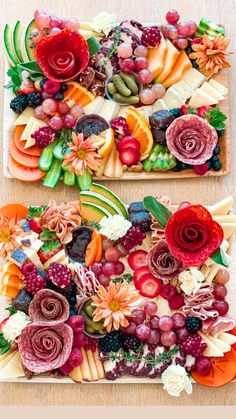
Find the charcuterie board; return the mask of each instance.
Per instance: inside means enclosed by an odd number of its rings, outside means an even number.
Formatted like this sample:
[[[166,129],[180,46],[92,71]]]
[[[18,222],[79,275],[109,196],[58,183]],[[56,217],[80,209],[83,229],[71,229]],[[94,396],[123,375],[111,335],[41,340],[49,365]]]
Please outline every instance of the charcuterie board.
[[[101,185],[93,184],[93,191],[89,196],[83,191],[79,200],[61,204],[51,201],[45,205],[26,207],[20,204],[10,204],[0,208],[1,283],[0,288],[0,381],[47,383],[97,382],[102,383],[159,383],[173,396],[179,396],[182,390],[191,393],[193,382],[210,387],[222,386],[233,380],[235,375],[235,317],[235,285],[232,279],[235,270],[234,249],[235,216],[232,209],[233,198],[229,197],[210,206],[194,205],[183,201],[178,205],[173,205],[168,195],[157,198],[150,196],[126,206],[114,193]],[[177,376],[181,383],[177,390],[171,383]],[[100,205],[93,203],[99,195]],[[175,231],[182,231],[184,235],[178,235]]]
[[[9,88],[4,95],[4,143],[3,150],[4,176],[15,177],[22,181],[42,181],[45,186],[54,187],[60,179],[68,186],[75,184],[80,188],[92,182],[92,177],[96,180],[138,180],[184,178],[202,176],[224,176],[230,172],[230,149],[227,68],[217,67],[220,60],[228,67],[228,43],[223,26],[218,26],[204,18],[197,25],[193,21],[181,22],[180,16],[172,14],[159,28],[154,24],[142,24],[133,20],[116,23],[115,17],[104,12],[95,17],[92,22],[64,22],[58,17],[54,19],[60,27],[50,27],[48,33],[37,18],[37,13],[28,26],[19,21],[15,26],[6,25],[4,37],[8,60],[6,70],[12,65],[6,81]],[[51,70],[47,63],[52,59],[44,54],[50,47],[57,49],[57,42],[66,50],[70,49],[68,40],[71,36],[82,49],[82,67],[77,74],[58,76],[53,71],[61,73],[61,69]],[[199,45],[203,45],[210,50],[217,49],[213,42],[222,43],[222,56],[208,69],[202,65]],[[87,158],[77,159],[76,154],[80,143],[86,140],[94,160],[90,168]],[[187,114],[193,115],[189,126],[190,138],[182,132],[182,118]],[[169,134],[170,126],[180,126],[178,140]],[[217,135],[212,134],[205,139],[206,125],[216,128]],[[206,124],[198,137],[198,118],[204,119]],[[69,51],[74,60],[81,59],[79,51]],[[73,170],[72,159],[79,167]],[[20,49],[16,37],[21,36]],[[79,139],[72,138],[72,130]],[[9,78],[18,81],[9,83]]]

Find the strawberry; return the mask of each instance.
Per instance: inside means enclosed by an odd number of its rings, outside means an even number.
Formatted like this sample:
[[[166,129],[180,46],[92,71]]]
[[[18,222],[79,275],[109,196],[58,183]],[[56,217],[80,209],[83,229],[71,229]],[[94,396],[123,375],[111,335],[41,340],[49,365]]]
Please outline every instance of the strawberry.
[[[198,108],[197,115],[200,117],[205,118],[205,115],[208,111],[209,107],[207,106],[202,106]]]
[[[158,296],[160,293],[162,285],[162,281],[151,274],[150,273],[142,276],[139,281],[139,290],[141,296],[149,298],[154,298]]]
[[[131,136],[126,136],[128,137],[125,137],[117,143],[117,148],[119,152],[128,148],[132,148],[133,149],[138,153],[140,152],[140,144],[135,138]]]
[[[147,258],[148,254],[146,251],[142,250],[137,250],[132,252],[131,252],[128,258],[128,262],[130,267],[135,271],[139,268],[145,266],[147,266]]]
[[[31,230],[39,234],[40,234],[42,230],[40,224],[40,218],[35,218],[28,220],[28,224],[29,224]]]
[[[193,165],[192,167],[196,174],[200,175],[201,176],[202,176],[207,172],[209,167],[208,168],[208,164],[206,161],[205,163],[198,165]]]
[[[136,288],[137,289],[139,289],[139,283],[142,277],[147,274],[150,274],[149,268],[147,266],[143,266],[139,268],[135,271],[133,278],[133,281]]]
[[[50,259],[61,250],[63,249],[63,247],[60,242],[59,240],[49,240],[44,243],[44,244],[40,249],[38,252],[38,255],[40,259],[43,264]]]
[[[27,220],[32,231],[34,231],[39,234],[42,232],[41,225],[40,220],[41,222],[41,218],[40,218],[46,208],[47,207],[41,206],[30,206],[29,208],[29,212],[27,216]]]
[[[137,164],[139,160],[140,156],[140,154],[132,148],[130,147],[125,148],[127,149],[122,149],[122,150],[119,155],[121,161],[123,165],[131,166]]]
[[[18,91],[18,93],[25,94],[26,94],[26,95],[30,93],[35,92],[35,90],[34,83],[28,79],[23,79],[22,83]]]
[[[182,105],[180,109],[181,115],[185,115],[189,113],[188,111],[188,107],[185,103],[184,105]]]

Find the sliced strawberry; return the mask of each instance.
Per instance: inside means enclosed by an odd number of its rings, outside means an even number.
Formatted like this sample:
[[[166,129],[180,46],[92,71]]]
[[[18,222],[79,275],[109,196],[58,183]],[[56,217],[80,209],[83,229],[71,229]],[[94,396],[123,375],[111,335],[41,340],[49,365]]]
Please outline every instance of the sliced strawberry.
[[[137,250],[132,252],[131,252],[128,258],[128,262],[130,267],[135,271],[139,268],[145,266],[147,266],[147,258],[148,254],[146,251],[142,250]]]
[[[182,105],[180,109],[181,113],[181,115],[185,115],[189,113],[188,111],[188,107],[185,103],[184,105]]]
[[[43,264],[46,262],[63,249],[63,247],[59,241],[60,240],[47,240],[38,252],[38,255],[40,259]]]
[[[39,234],[40,234],[42,230],[41,227],[40,222],[40,218],[34,218],[32,219],[28,219],[29,227],[30,225],[31,230]]]
[[[142,277],[147,274],[150,274],[149,268],[147,266],[143,266],[139,268],[135,271],[133,278],[133,281],[136,288],[137,289],[139,289],[139,282]]]
[[[123,164],[129,166],[131,166],[137,164],[139,160],[140,156],[140,155],[137,151],[130,147],[125,148],[127,149],[122,149],[120,152],[119,156],[122,163]]]
[[[198,108],[197,115],[200,117],[205,118],[205,115],[208,111],[209,107],[207,106],[202,106]]]
[[[126,137],[125,137],[117,143],[117,147],[119,152],[128,148],[132,148],[133,149],[138,153],[140,152],[140,144],[134,137],[130,136]]]
[[[151,274],[146,274],[142,276],[139,281],[139,290],[140,294],[144,297],[153,298],[157,297],[160,293],[162,285],[162,281],[160,279],[156,278]]]

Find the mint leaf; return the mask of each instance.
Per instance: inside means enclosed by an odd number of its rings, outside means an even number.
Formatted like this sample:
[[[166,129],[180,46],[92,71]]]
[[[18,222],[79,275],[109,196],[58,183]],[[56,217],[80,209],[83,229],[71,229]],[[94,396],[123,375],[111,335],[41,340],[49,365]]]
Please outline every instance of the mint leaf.
[[[220,110],[218,106],[214,108],[209,110],[205,115],[205,117],[209,123],[211,125],[215,128],[220,130],[225,129],[226,124],[225,123],[226,119],[227,121],[227,116],[223,113]]]
[[[14,307],[10,306],[4,309],[8,310],[10,313],[10,315],[12,315],[16,313],[17,311]]]
[[[47,240],[51,240],[56,238],[56,233],[52,231],[51,231],[47,228],[46,227],[40,235],[40,238],[42,241]]]
[[[43,212],[46,208],[46,206],[30,206],[29,208],[29,212],[27,216],[27,219],[31,219],[30,220],[41,216]]]
[[[18,67],[21,69],[29,71],[32,74],[43,74],[43,72],[41,68],[38,64],[37,61],[28,61],[30,62],[19,64],[18,63]]]
[[[161,227],[165,228],[167,223],[169,219],[172,215],[171,211],[157,200],[157,199],[151,196],[146,196],[143,200],[145,209],[151,213],[155,219],[160,225]]]
[[[228,257],[224,250],[221,247],[217,249],[210,257],[214,262],[225,267],[227,267],[229,266],[229,262]]]
[[[56,250],[57,249],[61,246],[61,242],[58,240],[47,240],[40,249],[41,252],[44,253],[45,253]]]

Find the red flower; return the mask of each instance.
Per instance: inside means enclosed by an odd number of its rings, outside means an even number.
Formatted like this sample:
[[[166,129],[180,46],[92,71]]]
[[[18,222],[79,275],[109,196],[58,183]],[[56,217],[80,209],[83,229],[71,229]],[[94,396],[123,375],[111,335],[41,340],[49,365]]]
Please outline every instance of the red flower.
[[[171,216],[166,226],[165,235],[171,253],[181,262],[189,266],[198,266],[204,263],[213,252],[218,249],[223,240],[224,235],[221,226],[213,220],[211,215],[207,209],[200,205],[192,205],[179,210]]]
[[[86,67],[88,65],[89,57],[89,53],[87,44],[84,38],[79,33],[68,29],[65,29],[55,35],[51,35],[41,39],[37,46],[36,53],[38,63],[44,72],[45,76],[51,80],[59,82],[64,82],[75,79]]]

